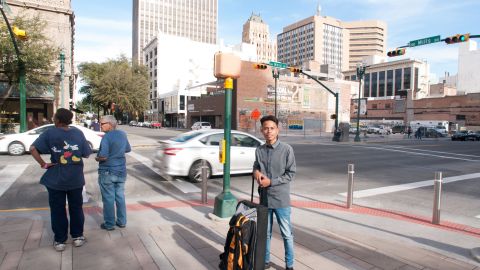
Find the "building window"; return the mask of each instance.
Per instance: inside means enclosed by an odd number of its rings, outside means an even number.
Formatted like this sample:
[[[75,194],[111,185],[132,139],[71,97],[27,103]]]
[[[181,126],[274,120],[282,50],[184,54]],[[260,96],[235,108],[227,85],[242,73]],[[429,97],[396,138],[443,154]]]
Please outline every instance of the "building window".
[[[387,91],[386,96],[393,96],[393,70],[388,70],[387,73]]]
[[[365,73],[364,86],[364,92],[363,97],[370,97],[370,73]]]
[[[374,73],[372,73],[372,80],[371,85],[372,83],[371,90],[371,96],[374,97],[378,97],[378,73],[376,72]]]
[[[415,91],[419,91],[419,68],[415,68],[414,81],[414,87]]]
[[[180,95],[180,99],[179,110],[185,110],[185,97],[184,95]]]
[[[395,69],[395,81],[394,86],[395,84],[394,93],[394,94],[401,90],[402,82],[402,69]]]
[[[378,96],[383,97],[385,96],[385,71],[381,71],[380,73],[379,71],[379,87]]]
[[[410,68],[405,68],[404,71],[404,81],[403,88],[406,89],[411,89],[411,68],[409,67]]]

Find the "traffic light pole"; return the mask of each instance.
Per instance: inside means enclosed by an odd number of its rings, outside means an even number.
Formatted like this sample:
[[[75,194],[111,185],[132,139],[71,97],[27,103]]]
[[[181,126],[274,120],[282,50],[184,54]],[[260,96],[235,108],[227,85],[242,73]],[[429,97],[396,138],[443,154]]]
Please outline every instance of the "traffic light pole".
[[[364,65],[359,65],[361,66],[357,66],[357,76],[359,80],[358,100],[357,107],[357,122],[356,135],[354,139],[355,142],[359,142],[361,141],[360,136],[360,129],[359,125],[360,119],[360,107],[361,87],[361,82],[365,72],[366,66]]]
[[[275,94],[274,101],[274,113],[275,117],[278,117],[277,112],[277,86],[279,75],[278,69],[277,68],[273,68],[275,69],[272,69],[272,75],[274,79],[274,92],[275,90],[274,96]]]
[[[26,119],[26,96],[25,75],[26,77],[25,65],[22,59],[13,31],[4,11],[2,3],[0,1],[0,10],[5,21],[17,55],[17,59],[19,72],[19,85],[20,107],[20,132],[25,132],[27,128]]]
[[[225,97],[225,108],[224,131],[225,149],[224,151],[225,155],[225,159],[223,175],[223,192],[216,196],[215,199],[214,209],[213,213],[217,216],[222,218],[226,218],[232,216],[235,212],[236,208],[237,200],[233,195],[230,190],[230,153],[231,131],[231,118],[233,82],[233,78],[226,78],[224,83]]]
[[[61,92],[60,90],[61,95],[60,100],[60,106],[61,108],[65,108],[64,101],[64,71],[65,55],[63,51],[61,52],[60,53],[59,59],[60,61],[60,86]]]
[[[336,114],[335,121],[335,130],[333,139],[334,141],[338,141],[339,139],[336,133],[337,133],[338,127],[338,119],[339,101],[339,93],[335,93],[324,84],[315,78],[306,73],[302,71],[299,72],[304,75],[313,80],[322,86],[335,97],[335,116]]]

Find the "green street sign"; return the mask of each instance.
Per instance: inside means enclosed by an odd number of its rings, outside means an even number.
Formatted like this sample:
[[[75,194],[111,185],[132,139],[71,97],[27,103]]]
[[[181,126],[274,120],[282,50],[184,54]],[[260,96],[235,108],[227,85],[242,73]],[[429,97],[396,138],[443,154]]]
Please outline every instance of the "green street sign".
[[[271,61],[267,64],[270,66],[280,68],[287,68],[287,64],[279,62]]]
[[[409,47],[413,47],[418,46],[425,45],[433,43],[440,42],[441,40],[440,35],[436,35],[438,36],[434,36],[417,40],[411,41],[409,43]]]

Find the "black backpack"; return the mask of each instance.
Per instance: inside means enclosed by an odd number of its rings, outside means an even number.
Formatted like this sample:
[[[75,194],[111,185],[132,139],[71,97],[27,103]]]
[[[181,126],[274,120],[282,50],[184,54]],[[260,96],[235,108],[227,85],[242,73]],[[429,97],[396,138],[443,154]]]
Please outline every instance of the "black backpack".
[[[219,268],[222,270],[235,270],[246,269],[251,270],[254,266],[254,262],[256,242],[256,222],[240,213],[238,213],[231,217],[229,224],[230,226],[227,236],[224,248],[224,252],[220,255],[220,261]]]

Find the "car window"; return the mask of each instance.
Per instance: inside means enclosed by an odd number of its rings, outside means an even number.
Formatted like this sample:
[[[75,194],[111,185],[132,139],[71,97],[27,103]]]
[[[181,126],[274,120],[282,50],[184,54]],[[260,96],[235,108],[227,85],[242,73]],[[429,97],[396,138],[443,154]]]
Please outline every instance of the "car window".
[[[247,135],[242,134],[238,134],[234,133],[236,134],[232,134],[232,146],[248,147],[252,147],[255,148],[261,144],[258,141],[251,137]]]
[[[37,134],[41,134],[46,131],[46,130],[51,128],[55,126],[54,125],[51,125],[47,126],[41,127],[35,130],[36,135]]]
[[[181,134],[171,139],[172,141],[179,142],[185,142],[191,140],[191,139],[196,137],[202,134],[201,132],[195,132],[191,133],[187,133]]]
[[[210,123],[202,123],[202,126],[210,126]]]
[[[218,133],[220,134],[214,134],[206,137],[204,142],[203,143],[207,145],[218,146],[220,145],[220,141],[222,140],[224,136],[223,133]]]

